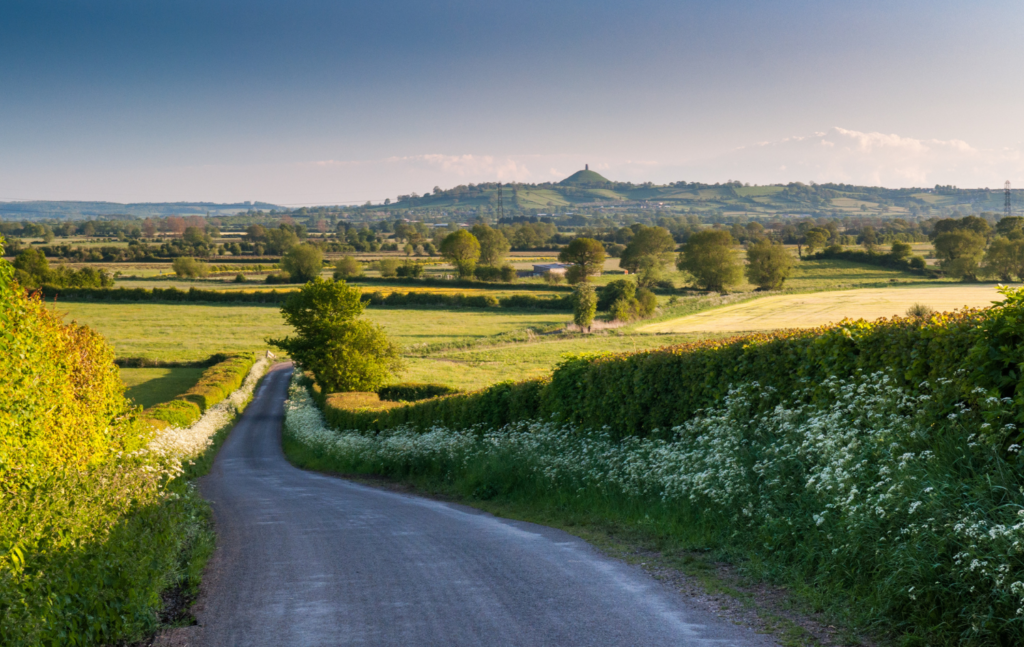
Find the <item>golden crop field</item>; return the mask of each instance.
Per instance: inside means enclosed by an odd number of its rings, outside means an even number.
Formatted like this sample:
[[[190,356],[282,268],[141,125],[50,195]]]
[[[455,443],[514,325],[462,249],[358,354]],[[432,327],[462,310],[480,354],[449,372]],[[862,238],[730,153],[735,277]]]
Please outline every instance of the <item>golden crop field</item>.
[[[641,327],[637,332],[650,333],[736,332],[762,331],[789,328],[807,328],[841,320],[845,318],[871,320],[905,314],[909,306],[920,303],[938,311],[949,311],[966,307],[986,307],[1001,298],[994,285],[956,285],[860,289],[803,294],[770,296]]]

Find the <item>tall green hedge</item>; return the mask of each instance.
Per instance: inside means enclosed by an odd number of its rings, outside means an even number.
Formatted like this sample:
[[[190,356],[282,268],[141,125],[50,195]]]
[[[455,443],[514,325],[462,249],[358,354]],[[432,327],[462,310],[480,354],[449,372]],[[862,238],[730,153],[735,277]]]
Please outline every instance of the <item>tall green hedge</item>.
[[[589,427],[609,427],[614,437],[651,435],[675,425],[721,400],[731,385],[755,381],[765,387],[764,407],[771,407],[781,397],[812,386],[831,376],[883,370],[893,375],[899,384],[914,390],[922,380],[952,376],[961,369],[969,369],[972,349],[979,341],[981,326],[991,311],[971,310],[935,316],[927,322],[909,317],[873,322],[849,321],[818,328],[749,335],[725,340],[705,341],[635,353],[573,356],[560,363],[550,379],[500,384],[473,393],[448,396],[385,410],[328,412],[329,423],[341,429],[381,429],[407,424],[425,428],[435,424],[461,429],[480,423],[502,425],[521,419],[542,418]]]

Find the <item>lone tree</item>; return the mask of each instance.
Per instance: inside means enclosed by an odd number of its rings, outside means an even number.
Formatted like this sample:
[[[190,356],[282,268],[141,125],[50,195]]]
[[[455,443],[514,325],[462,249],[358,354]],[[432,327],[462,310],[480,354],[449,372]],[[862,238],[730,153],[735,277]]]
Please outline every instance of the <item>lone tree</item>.
[[[582,283],[577,284],[572,294],[573,314],[573,321],[580,329],[589,332],[594,318],[597,306],[597,299],[594,288],[587,283]]]
[[[563,263],[569,263],[575,266],[567,271],[566,278],[571,283],[586,282],[590,276],[601,274],[606,255],[603,245],[599,241],[589,238],[576,238],[559,253],[559,261]]]
[[[652,287],[662,278],[663,268],[671,259],[671,255],[675,248],[675,241],[669,231],[662,227],[648,227],[640,225],[621,255],[619,266],[636,274],[639,287]]]
[[[469,278],[473,276],[474,270],[481,253],[480,243],[474,235],[466,230],[460,229],[448,235],[442,242],[440,249],[442,257],[449,261],[458,271],[461,278]]]
[[[335,265],[334,277],[336,280],[359,276],[362,272],[362,266],[354,256],[345,256],[337,261]]]
[[[813,254],[816,249],[824,249],[831,234],[829,230],[822,228],[812,228],[805,233],[805,243],[809,254]]]
[[[940,266],[952,277],[970,281],[977,280],[978,265],[984,255],[986,243],[985,237],[974,230],[965,228],[948,230],[936,236],[933,242],[936,256],[941,259]]]
[[[679,269],[686,271],[693,275],[698,285],[707,290],[712,290],[724,293],[728,286],[739,283],[742,277],[742,270],[734,255],[732,248],[735,242],[729,231],[708,229],[692,234],[677,259],[676,264]]]
[[[871,225],[867,225],[862,228],[860,239],[860,244],[864,246],[865,250],[870,253],[873,253],[878,243],[878,238],[875,229]]]
[[[402,366],[399,350],[387,337],[382,327],[359,318],[365,308],[359,288],[348,286],[342,281],[335,282],[317,277],[288,298],[281,308],[284,320],[295,328],[295,335],[280,339],[267,339],[268,343],[285,351],[305,370],[311,371],[324,393],[344,391],[373,391],[386,383]]]
[[[291,247],[283,256],[281,260],[281,267],[290,277],[293,282],[308,282],[318,277],[322,269],[322,253],[318,247],[308,244],[302,244]]]
[[[479,264],[489,266],[499,266],[511,247],[510,243],[502,232],[483,223],[474,226],[471,233],[478,239],[480,246]]]
[[[790,274],[794,261],[793,257],[782,245],[773,243],[766,239],[762,239],[749,245],[747,251],[748,264],[745,270],[748,281],[762,289],[767,290],[780,289]]]

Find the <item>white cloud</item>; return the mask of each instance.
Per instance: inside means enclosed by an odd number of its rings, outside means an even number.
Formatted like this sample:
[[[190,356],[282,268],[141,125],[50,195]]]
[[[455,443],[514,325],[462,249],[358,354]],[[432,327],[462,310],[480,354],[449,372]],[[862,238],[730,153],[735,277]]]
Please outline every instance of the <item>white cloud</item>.
[[[950,184],[967,187],[999,186],[1007,179],[1020,181],[1024,178],[1021,151],[1017,149],[987,150],[977,148],[962,140],[921,139],[877,132],[864,132],[838,127],[826,131],[745,146],[715,157],[672,166],[672,170],[686,175],[677,179],[716,181],[729,177],[755,183],[774,183],[795,181],[836,182],[894,187],[923,186]]]

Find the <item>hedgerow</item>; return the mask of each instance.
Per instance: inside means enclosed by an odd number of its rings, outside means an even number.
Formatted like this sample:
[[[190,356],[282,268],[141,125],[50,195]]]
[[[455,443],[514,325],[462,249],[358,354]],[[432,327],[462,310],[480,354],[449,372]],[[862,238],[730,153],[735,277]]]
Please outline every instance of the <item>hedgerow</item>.
[[[110,347],[87,327],[65,324],[36,297],[30,297],[12,280],[10,266],[0,260],[0,433],[0,644],[11,646],[121,644],[139,639],[158,625],[162,591],[174,587],[187,596],[197,590],[202,557],[212,549],[212,535],[208,530],[208,508],[184,477],[175,439],[157,435],[126,397]]]
[[[170,401],[153,406],[143,412],[143,417],[161,428],[168,425],[181,428],[188,427],[198,420],[207,409],[221,401],[240,386],[256,360],[254,353],[238,353],[229,356],[205,370],[194,386]]]
[[[968,310],[934,316],[926,322],[916,318],[895,318],[873,322],[849,321],[813,329],[762,333],[721,340],[707,340],[654,350],[626,354],[580,355],[564,359],[549,379],[496,385],[475,393],[461,394],[387,410],[339,413],[331,422],[347,429],[383,429],[399,425],[429,427],[438,424],[458,428],[539,418],[597,428],[608,426],[616,437],[655,435],[723,399],[731,385],[756,380],[771,384],[781,393],[792,393],[836,375],[848,375],[857,370],[889,372],[899,385],[912,389],[921,381],[949,375],[963,366],[978,339],[979,325],[988,315],[986,311]]]
[[[59,288],[44,285],[39,292],[45,298],[73,301],[84,300],[131,302],[195,302],[275,304],[284,302],[292,292],[278,292],[274,290],[253,292],[205,290],[193,287],[188,290],[173,288],[115,288],[109,289]],[[416,292],[383,294],[377,292],[363,295],[363,300],[374,306],[431,306],[485,308],[498,307],[524,309],[570,310],[569,297],[538,297],[531,295],[516,295],[497,297],[490,295],[475,295]]]

